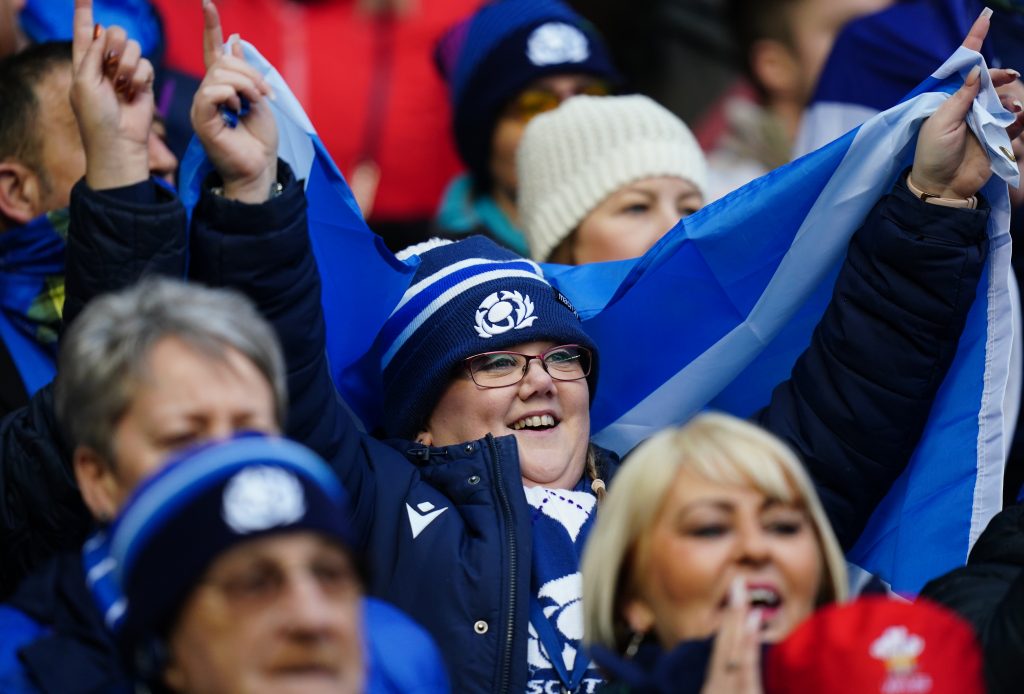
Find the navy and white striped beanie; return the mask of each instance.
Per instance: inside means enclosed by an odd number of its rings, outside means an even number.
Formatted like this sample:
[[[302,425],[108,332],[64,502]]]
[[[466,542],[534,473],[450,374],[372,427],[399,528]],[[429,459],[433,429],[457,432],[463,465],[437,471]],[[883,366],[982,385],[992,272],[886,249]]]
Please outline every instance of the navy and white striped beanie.
[[[135,665],[143,674],[152,668],[144,661],[164,638],[185,600],[216,557],[238,543],[266,535],[301,530],[317,531],[346,547],[354,547],[346,494],[340,482],[324,461],[306,447],[282,438],[249,433],[225,441],[203,445],[180,453],[134,491],[105,537],[110,573],[123,601],[110,606],[104,618],[119,644],[135,661]]]
[[[539,266],[479,235],[456,242],[434,240],[409,248],[399,256],[418,255],[421,262],[408,289],[378,335],[375,349],[379,355],[384,387],[384,425],[388,435],[412,439],[422,430],[444,391],[466,358],[480,353],[508,349],[519,344],[537,341],[552,341],[558,344],[580,344],[595,352],[589,380],[591,399],[594,393],[598,363],[596,347],[583,328],[579,315],[566,297],[548,283]]]

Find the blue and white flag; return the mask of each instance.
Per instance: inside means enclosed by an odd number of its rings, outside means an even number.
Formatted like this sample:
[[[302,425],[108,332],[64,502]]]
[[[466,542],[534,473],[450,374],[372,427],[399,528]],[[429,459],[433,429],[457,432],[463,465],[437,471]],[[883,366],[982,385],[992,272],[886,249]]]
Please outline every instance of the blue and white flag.
[[[601,380],[592,409],[592,429],[596,442],[624,453],[662,427],[681,423],[708,406],[746,417],[769,401],[772,388],[787,378],[829,301],[850,237],[911,161],[919,125],[956,89],[973,66],[984,62],[979,54],[960,48],[910,99],[829,145],[755,181],[685,219],[640,259],[578,267],[544,266],[550,280],[573,301],[602,354]],[[998,151],[1009,144],[1003,129],[1013,118],[1002,109],[984,70],[983,89],[968,120],[991,154],[996,175],[983,192],[992,205],[988,267],[952,369],[941,390],[916,458],[874,517],[858,548],[857,563],[892,582],[898,590],[916,590],[926,579],[964,562],[973,509],[995,510],[998,494],[978,500],[973,488],[1001,474],[1002,429],[997,410],[1005,386],[1009,335],[1006,313],[1006,270],[1009,262],[1008,211],[1005,181],[1016,181],[1017,168]],[[406,289],[417,258],[401,263],[368,231],[338,170],[329,160],[312,126],[278,74],[248,45],[246,58],[265,73],[278,98],[272,104],[282,133],[280,154],[306,182],[312,237],[324,283],[323,298],[332,371],[343,398],[369,430],[380,418],[379,366],[365,355],[391,309]],[[183,189],[194,203],[202,173],[200,151],[183,163]],[[910,529],[918,548],[937,536],[936,549],[964,540],[951,552],[903,552],[898,541],[901,529]]]
[[[1021,347],[1018,339],[1008,356],[1003,341],[1020,326],[1018,290],[1009,266],[1009,245],[996,247],[995,240],[1004,237],[1002,216],[1006,198],[1005,190],[984,192],[993,205],[993,223],[998,225],[1000,236],[995,237],[988,271],[999,276],[992,280],[986,297],[991,317],[985,353],[990,360],[989,380],[975,418],[937,417],[938,405],[914,462],[878,511],[850,558],[861,566],[894,566],[882,572],[896,588],[915,593],[935,572],[935,566],[950,567],[964,563],[972,546],[1002,503],[1004,462],[1012,440],[1021,398]],[[800,155],[813,151],[899,102],[917,84],[919,77],[959,45],[985,4],[976,0],[909,0],[855,20],[841,30],[819,78],[811,104],[805,110],[794,151]],[[1020,19],[1001,13],[994,20],[984,49],[987,61],[1000,64],[999,57],[990,55],[993,35],[1001,28],[1010,34],[1020,30]],[[931,444],[931,432],[944,421],[943,426],[956,426],[955,446],[948,449]],[[1005,272],[1010,289],[1006,294],[1006,304],[996,294],[993,282],[1001,282]],[[952,388],[952,372],[939,398],[962,397],[961,390]],[[897,523],[901,507],[918,509],[907,522]],[[1006,157],[989,149],[995,164],[1006,163]],[[1004,388],[1004,399],[997,399],[999,385]],[[978,403],[977,396],[970,396],[964,402]],[[995,53],[1007,52],[995,43]],[[1013,329],[1003,326],[1011,319],[1014,321]],[[958,361],[966,354],[963,343]]]

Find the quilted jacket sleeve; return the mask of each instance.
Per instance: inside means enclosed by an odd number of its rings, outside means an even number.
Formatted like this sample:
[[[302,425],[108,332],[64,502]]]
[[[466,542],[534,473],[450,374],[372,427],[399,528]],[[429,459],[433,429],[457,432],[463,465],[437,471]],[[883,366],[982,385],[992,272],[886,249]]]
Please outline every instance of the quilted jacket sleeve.
[[[795,365],[790,379],[775,389],[770,404],[756,416],[757,422],[782,438],[799,453],[810,472],[835,531],[844,549],[853,546],[869,517],[908,462],[922,432],[935,395],[953,359],[986,260],[988,208],[973,210],[948,208],[922,203],[900,183],[874,207],[863,227],[853,237],[831,301],[806,350]]]
[[[359,433],[336,391],[329,371],[325,348],[326,332],[321,305],[321,285],[307,230],[306,201],[301,184],[296,181],[287,163],[279,162],[279,180],[284,186],[283,194],[260,205],[243,204],[212,195],[206,185],[193,219],[190,277],[210,286],[229,286],[245,293],[273,326],[281,342],[286,361],[289,402],[286,435],[312,448],[333,465],[351,495],[357,537],[366,537],[370,523],[374,479],[365,463],[372,459],[365,446],[375,444]]]
[[[184,278],[186,263],[186,220],[184,208],[173,194],[150,181],[120,189],[116,193],[100,192],[90,189],[82,180],[72,190],[71,216],[68,241],[64,319],[66,325],[70,324],[89,300],[100,294],[129,286],[145,275],[156,274]]]
[[[66,441],[54,415],[52,386],[47,386],[36,393],[27,406],[11,413],[0,424],[0,600],[7,596],[27,573],[56,552],[78,549],[92,526],[92,519],[79,494],[70,464],[71,444]],[[72,321],[90,299],[102,293],[123,288],[149,272],[182,276],[185,265],[185,212],[175,198],[150,182],[108,193],[95,192],[80,181],[73,189],[66,266],[65,323]]]

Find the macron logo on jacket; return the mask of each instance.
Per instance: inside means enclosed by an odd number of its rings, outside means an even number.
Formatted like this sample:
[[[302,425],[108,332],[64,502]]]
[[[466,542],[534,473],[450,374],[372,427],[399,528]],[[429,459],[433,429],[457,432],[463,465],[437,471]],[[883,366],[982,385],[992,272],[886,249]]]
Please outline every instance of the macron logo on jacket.
[[[417,505],[415,509],[407,503],[406,505],[413,537],[414,539],[430,524],[445,511],[449,508],[443,507],[435,510],[434,504],[427,502],[422,502]]]

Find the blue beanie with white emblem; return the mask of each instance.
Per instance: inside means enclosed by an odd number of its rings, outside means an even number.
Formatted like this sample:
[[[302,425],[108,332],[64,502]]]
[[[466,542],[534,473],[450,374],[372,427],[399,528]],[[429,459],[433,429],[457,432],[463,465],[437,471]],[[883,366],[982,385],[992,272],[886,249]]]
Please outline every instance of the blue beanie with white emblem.
[[[227,441],[203,445],[178,454],[133,493],[106,534],[107,569],[122,600],[103,607],[106,622],[143,677],[155,675],[152,650],[162,642],[184,602],[216,557],[236,544],[267,535],[304,530],[317,532],[350,549],[354,544],[346,493],[337,477],[322,459],[305,447],[282,438],[245,433]]]
[[[595,390],[598,361],[596,346],[584,330],[580,318],[568,299],[548,283],[539,266],[481,236],[475,236],[456,242],[434,240],[408,249],[399,256],[418,255],[420,262],[408,290],[383,326],[375,344],[384,383],[384,426],[389,435],[411,439],[422,431],[439,399],[453,377],[463,376],[463,360],[480,353],[504,350],[523,343],[541,341],[586,346],[594,353],[589,382],[591,399]]]
[[[576,73],[592,75],[616,85],[622,80],[601,38],[592,25],[560,0],[495,0],[484,5],[471,16],[448,30],[435,49],[435,61],[448,85],[453,114],[453,132],[459,154],[477,182],[490,182],[489,165],[493,132],[502,109],[533,81],[550,75]]]

